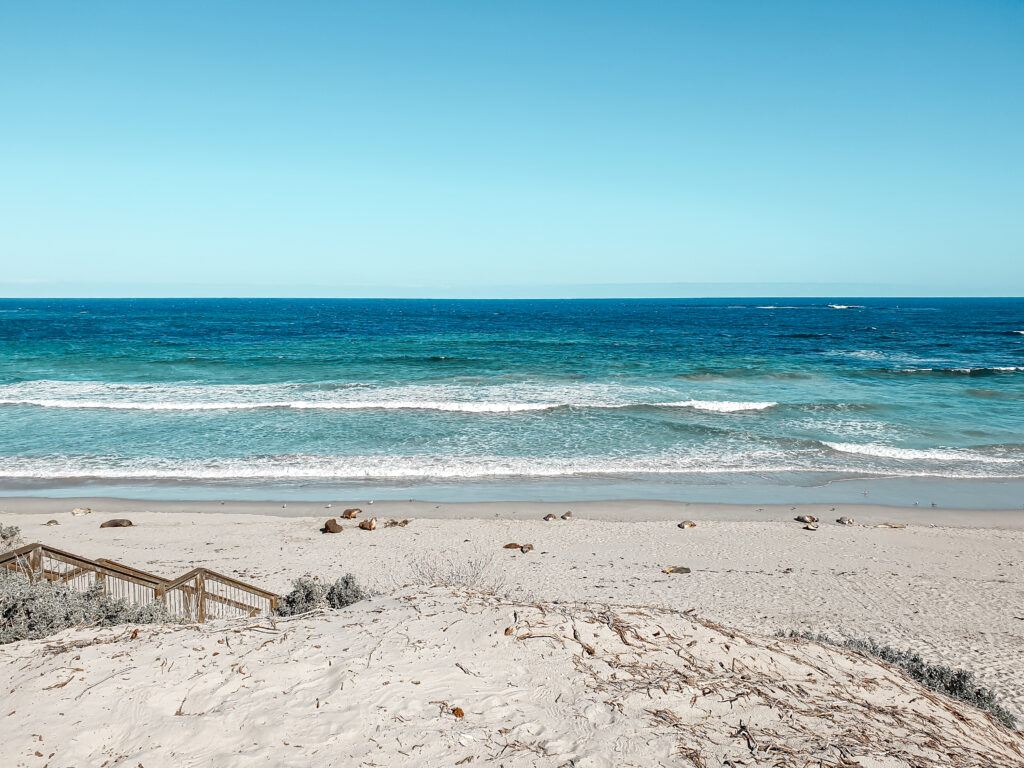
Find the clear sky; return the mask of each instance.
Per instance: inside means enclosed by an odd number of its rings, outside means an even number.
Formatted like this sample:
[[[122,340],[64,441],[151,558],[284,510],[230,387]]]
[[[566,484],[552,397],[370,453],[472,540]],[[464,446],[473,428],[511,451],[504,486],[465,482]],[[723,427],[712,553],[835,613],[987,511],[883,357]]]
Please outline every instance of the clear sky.
[[[1024,3],[1015,0],[804,2],[564,1],[256,2],[64,2],[0,0],[0,295],[653,295],[702,293],[701,283],[743,284],[734,293],[910,293],[1024,295]]]

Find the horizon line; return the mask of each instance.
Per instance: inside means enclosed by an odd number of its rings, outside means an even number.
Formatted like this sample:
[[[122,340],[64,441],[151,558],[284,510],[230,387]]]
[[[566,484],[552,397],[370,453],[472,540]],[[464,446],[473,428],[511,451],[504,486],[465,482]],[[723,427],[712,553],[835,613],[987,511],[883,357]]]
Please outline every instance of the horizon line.
[[[311,295],[279,296],[257,295],[202,295],[118,296],[0,296],[0,301],[137,301],[160,300],[200,300],[211,301],[234,300],[303,301],[548,301],[622,301],[726,300],[781,299],[802,301],[844,299],[878,300],[920,299],[1024,299],[1024,295],[919,294],[832,294],[810,295],[749,294],[745,295],[715,295],[641,296],[633,295],[611,296],[447,296],[413,296],[391,295],[369,296]]]

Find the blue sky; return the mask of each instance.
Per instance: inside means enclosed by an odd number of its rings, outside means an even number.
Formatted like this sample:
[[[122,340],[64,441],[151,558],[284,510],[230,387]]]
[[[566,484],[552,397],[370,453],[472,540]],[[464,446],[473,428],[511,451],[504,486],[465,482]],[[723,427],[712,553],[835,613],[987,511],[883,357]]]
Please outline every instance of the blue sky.
[[[528,295],[701,294],[705,283],[736,285],[735,293],[1024,294],[1024,3],[1008,0],[904,2],[388,2],[18,3],[0,2],[0,295]]]

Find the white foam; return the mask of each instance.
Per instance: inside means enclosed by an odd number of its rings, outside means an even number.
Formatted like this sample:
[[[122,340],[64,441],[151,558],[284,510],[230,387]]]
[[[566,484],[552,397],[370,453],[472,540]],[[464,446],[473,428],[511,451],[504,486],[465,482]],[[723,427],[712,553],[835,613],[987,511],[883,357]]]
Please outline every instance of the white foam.
[[[1022,463],[1017,459],[986,456],[975,451],[960,449],[945,448],[925,449],[911,449],[874,443],[861,444],[857,443],[826,442],[823,444],[837,451],[853,454],[903,460],[915,460],[983,462],[999,464]]]
[[[598,407],[620,407],[651,400],[664,391],[656,388],[594,383],[574,385],[541,385],[525,382],[496,385],[478,385],[454,383],[395,385],[362,383],[317,385],[298,383],[250,385],[225,385],[186,383],[158,384],[58,381],[43,380],[0,386],[0,404],[44,407],[164,411],[265,409],[270,408],[294,409],[359,410],[374,409],[397,410],[415,409],[475,413],[503,413],[546,410],[563,406]]]
[[[863,305],[851,305],[833,304],[829,304],[828,307],[835,309],[847,309],[860,308],[864,308]]]
[[[0,405],[19,405],[45,408],[150,411],[199,411],[267,409],[322,410],[422,410],[470,413],[512,413],[544,411],[562,407],[615,409],[638,406],[661,407],[689,407],[705,411],[726,412],[764,409],[778,404],[774,402],[749,402],[664,399],[681,393],[664,387],[628,385],[596,382],[573,384],[538,384],[523,382],[495,385],[478,385],[457,383],[421,384],[396,386],[365,384],[333,384],[322,387],[312,384],[290,383],[254,385],[160,384],[60,381],[41,380],[0,386]]]
[[[0,458],[0,478],[44,480],[96,479],[111,480],[186,480],[209,481],[270,480],[321,480],[326,481],[483,478],[494,477],[550,477],[661,474],[698,474],[799,470],[776,451],[713,456],[569,457],[542,457],[411,455],[353,456],[289,455],[199,460],[180,460],[158,457],[135,459],[110,456],[88,456],[12,457]]]
[[[943,373],[950,373],[967,375],[990,372],[997,373],[1004,373],[1024,371],[1024,366],[990,366],[986,367],[963,367],[933,368],[929,367],[923,368],[909,368],[899,369],[899,373],[926,373],[930,372]]]
[[[778,405],[778,402],[711,401],[694,400],[682,401],[658,404],[664,407],[687,407],[699,410],[724,413],[767,409]]]
[[[887,357],[886,353],[876,350],[866,349],[868,350],[844,350],[835,349],[827,351],[825,354],[862,360],[879,360]]]
[[[49,408],[160,411],[250,410],[275,408],[305,410],[369,410],[373,409],[394,410],[432,410],[477,413],[503,413],[544,410],[559,407],[559,404],[529,403],[515,403],[408,401],[359,401],[337,402],[322,401],[204,402],[118,402],[80,399],[58,400],[16,400],[0,399],[0,405],[26,405]]]
[[[28,481],[80,481],[84,480],[173,482],[341,482],[395,480],[419,481],[502,478],[598,477],[648,475],[714,475],[817,471],[909,477],[986,478],[1007,478],[1024,476],[1024,460],[997,459],[1002,470],[977,460],[977,455],[956,465],[920,466],[867,463],[836,463],[817,450],[798,451],[765,450],[734,453],[707,451],[699,455],[543,457],[520,457],[485,455],[393,455],[361,456],[287,455],[184,460],[161,457],[132,458],[111,456],[0,457],[0,478]],[[905,453],[882,445],[879,453],[851,451],[873,457],[890,457],[893,449],[900,458],[936,457],[935,451]]]

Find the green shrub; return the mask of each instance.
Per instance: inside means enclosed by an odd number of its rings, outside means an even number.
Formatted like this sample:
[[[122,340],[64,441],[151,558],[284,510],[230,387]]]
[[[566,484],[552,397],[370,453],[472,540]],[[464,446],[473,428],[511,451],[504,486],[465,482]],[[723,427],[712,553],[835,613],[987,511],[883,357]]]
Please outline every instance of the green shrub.
[[[342,608],[369,597],[369,593],[359,585],[352,574],[346,574],[329,587],[325,596],[326,603],[332,608]]]
[[[0,554],[18,548],[22,543],[20,527],[15,526],[9,526],[0,524]]]
[[[1016,717],[1000,705],[994,693],[978,683],[973,672],[958,668],[932,664],[924,660],[917,652],[894,649],[890,646],[880,644],[873,639],[862,640],[856,639],[837,640],[822,634],[790,631],[779,635],[785,637],[794,637],[847,648],[894,665],[903,670],[909,677],[935,691],[988,712],[998,721],[1009,728],[1015,729],[1017,725]]]
[[[31,581],[24,573],[0,573],[0,644],[26,639],[42,638],[74,626],[106,626],[168,622],[172,620],[160,602],[135,605],[103,595],[101,586],[82,593],[63,585]]]
[[[370,594],[358,584],[353,575],[347,574],[332,584],[326,584],[314,579],[301,578],[294,581],[292,591],[282,597],[278,607],[278,615],[289,616],[305,613],[321,607],[342,608],[367,598]]]

